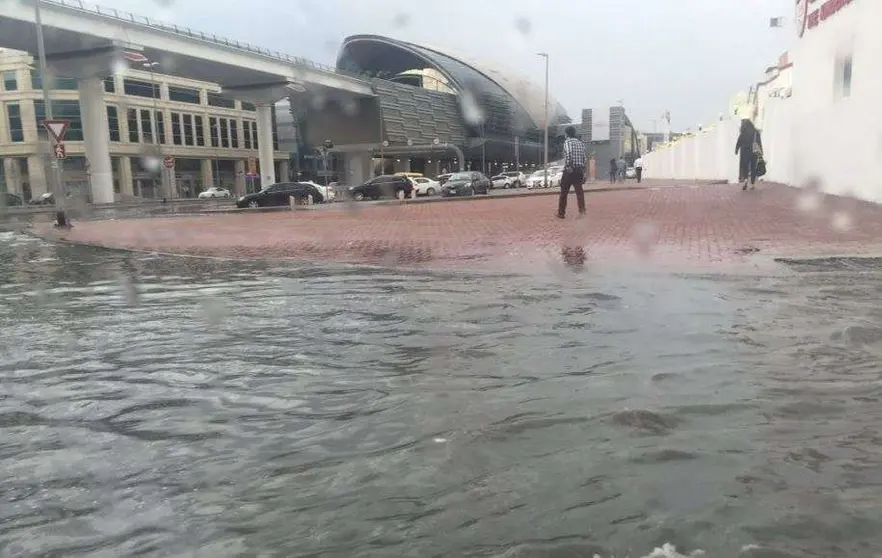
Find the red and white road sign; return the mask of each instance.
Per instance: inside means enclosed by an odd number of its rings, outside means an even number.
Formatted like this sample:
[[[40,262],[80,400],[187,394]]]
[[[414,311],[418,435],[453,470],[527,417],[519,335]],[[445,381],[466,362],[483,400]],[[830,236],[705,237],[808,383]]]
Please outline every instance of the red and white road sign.
[[[52,120],[43,120],[42,124],[44,127],[55,140],[57,142],[63,142],[67,130],[70,124],[69,120],[54,119]]]
[[[53,148],[54,152],[54,159],[64,159],[66,156],[66,146],[62,143],[56,143]]]
[[[165,156],[163,160],[163,166],[168,169],[173,169],[175,166],[175,158],[171,156]]]
[[[137,63],[144,63],[148,61],[148,57],[141,53],[133,51],[124,51],[123,56],[126,60]]]

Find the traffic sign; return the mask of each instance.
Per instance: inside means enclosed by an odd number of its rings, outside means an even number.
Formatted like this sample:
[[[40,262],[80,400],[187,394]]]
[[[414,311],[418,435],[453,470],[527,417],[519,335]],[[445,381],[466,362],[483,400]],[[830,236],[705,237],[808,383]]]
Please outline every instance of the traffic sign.
[[[64,159],[66,156],[66,146],[62,143],[56,143],[53,148],[54,150],[54,159]]]
[[[52,120],[44,119],[42,123],[44,127],[55,140],[55,141],[60,143],[64,141],[65,134],[70,124],[69,120],[54,119]]]
[[[255,158],[253,157],[249,157],[248,160],[248,174],[256,175],[257,173],[257,162]]]
[[[123,56],[126,60],[137,63],[146,63],[149,59],[143,54],[138,52],[130,51],[124,51]]]
[[[175,158],[171,156],[165,156],[163,160],[163,166],[168,169],[174,169],[175,165]]]

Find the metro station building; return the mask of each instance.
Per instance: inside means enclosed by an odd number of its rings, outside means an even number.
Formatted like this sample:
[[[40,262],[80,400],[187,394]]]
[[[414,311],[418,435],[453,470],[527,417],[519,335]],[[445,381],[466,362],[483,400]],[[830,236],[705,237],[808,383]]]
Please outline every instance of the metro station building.
[[[132,68],[122,74],[105,78],[103,96],[106,107],[113,180],[114,198],[118,201],[136,198],[193,197],[209,186],[220,186],[236,193],[260,187],[259,180],[248,179],[248,160],[259,158],[255,105],[221,96],[219,85]],[[26,201],[46,192],[46,180],[41,149],[45,149],[46,132],[38,124],[44,117],[42,81],[32,56],[18,51],[0,50],[0,174],[0,190],[20,195]],[[70,120],[65,142],[67,157],[63,162],[63,176],[67,190],[89,195],[90,166],[86,159],[83,127],[77,79],[57,78],[50,92],[54,118]],[[278,180],[288,179],[288,153],[279,151],[276,144],[274,155]],[[165,156],[174,157],[174,168],[171,172],[158,167]]]
[[[337,57],[337,70],[361,75],[370,81],[377,97],[358,101],[327,98],[322,102],[299,105],[291,98],[303,145],[316,146],[329,139],[334,143],[337,179],[350,184],[358,183],[380,172],[409,171],[432,175],[461,168],[481,170],[489,175],[516,167],[525,170],[541,166],[543,159],[545,108],[545,90],[528,81],[500,70],[493,64],[444,49],[419,45],[377,35],[353,35],[344,40]],[[553,99],[549,99],[550,161],[555,158],[562,142],[560,125],[571,122],[563,107]]]

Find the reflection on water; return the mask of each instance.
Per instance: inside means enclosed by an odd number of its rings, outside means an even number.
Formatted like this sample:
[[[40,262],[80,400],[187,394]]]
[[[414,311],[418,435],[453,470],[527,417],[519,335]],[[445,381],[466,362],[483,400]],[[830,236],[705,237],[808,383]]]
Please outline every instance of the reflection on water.
[[[619,273],[607,275],[595,268],[566,276],[500,276],[285,266],[140,256],[48,244],[8,233],[0,237],[0,453],[4,502],[0,509],[0,548],[3,555],[126,556],[587,556],[642,556],[668,542],[687,554],[702,548],[711,556],[872,556],[882,549],[879,358],[882,354],[882,283],[874,273],[784,274],[777,277],[683,277]]]

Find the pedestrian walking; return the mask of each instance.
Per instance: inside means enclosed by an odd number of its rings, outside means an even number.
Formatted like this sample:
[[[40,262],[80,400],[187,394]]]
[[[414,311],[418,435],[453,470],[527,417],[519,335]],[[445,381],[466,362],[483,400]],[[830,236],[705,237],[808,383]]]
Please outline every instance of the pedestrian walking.
[[[634,161],[634,165],[637,182],[640,183],[642,182],[643,165],[644,165],[642,157],[638,156],[636,160]]]
[[[615,183],[617,179],[618,173],[618,167],[616,158],[611,158],[610,163],[610,169],[609,173],[610,177],[610,182]]]
[[[735,152],[739,157],[739,182],[743,183],[742,190],[746,190],[750,184],[752,190],[755,186],[756,178],[762,174],[766,174],[764,167],[762,173],[758,173],[758,168],[760,161],[765,168],[765,163],[763,159],[763,152],[761,135],[751,120],[745,118],[741,120],[741,125],[738,137],[736,141]]]
[[[624,158],[620,157],[617,162],[618,174],[621,182],[625,182],[627,168],[627,164]]]
[[[579,214],[580,216],[586,214],[586,209],[583,186],[586,177],[587,157],[584,145],[576,136],[576,132],[574,126],[568,126],[565,130],[566,139],[564,143],[564,168],[560,182],[560,194],[557,216],[560,220],[565,218],[569,191],[571,187],[575,189]]]

